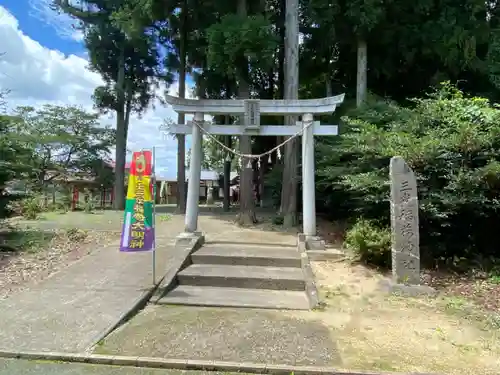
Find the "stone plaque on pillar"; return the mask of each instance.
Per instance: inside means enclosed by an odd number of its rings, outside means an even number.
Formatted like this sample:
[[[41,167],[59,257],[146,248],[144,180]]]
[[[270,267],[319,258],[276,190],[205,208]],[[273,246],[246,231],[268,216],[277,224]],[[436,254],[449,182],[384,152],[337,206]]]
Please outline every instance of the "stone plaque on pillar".
[[[257,99],[245,99],[244,102],[245,116],[244,114],[245,128],[246,132],[258,133],[260,128],[260,101]]]

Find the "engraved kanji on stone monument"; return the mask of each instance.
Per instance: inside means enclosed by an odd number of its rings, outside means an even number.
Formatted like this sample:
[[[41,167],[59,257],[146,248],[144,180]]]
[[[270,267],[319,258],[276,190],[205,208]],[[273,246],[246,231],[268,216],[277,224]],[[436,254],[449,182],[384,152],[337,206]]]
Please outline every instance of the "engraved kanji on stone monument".
[[[420,284],[420,262],[419,239],[418,202],[416,178],[413,172],[406,163],[402,157],[396,156],[390,160],[391,203],[392,259],[392,270],[394,281],[398,283],[411,284],[416,285]]]

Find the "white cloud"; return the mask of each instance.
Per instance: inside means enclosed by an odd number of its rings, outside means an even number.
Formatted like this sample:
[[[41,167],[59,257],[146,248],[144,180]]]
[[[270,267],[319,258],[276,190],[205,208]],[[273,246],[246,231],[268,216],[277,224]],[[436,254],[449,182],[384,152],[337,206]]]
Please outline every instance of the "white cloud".
[[[54,10],[51,6],[53,2],[52,0],[29,0],[29,15],[37,19],[52,28],[61,38],[78,41],[83,40],[83,33],[76,28],[77,24],[77,20],[67,15]],[[78,3],[74,1],[70,1],[71,4],[78,5]]]
[[[93,104],[91,96],[96,86],[102,84],[101,76],[86,69],[89,62],[83,57],[72,55],[65,55],[59,51],[47,49],[23,33],[15,17],[0,5],[0,34],[2,38],[1,52],[5,53],[0,58],[0,89],[9,89],[8,105],[12,108],[22,105],[29,105],[36,106],[44,104],[51,104],[62,105],[67,104],[78,105],[91,110]],[[164,137],[159,129],[165,119],[172,118],[176,120],[177,115],[170,107],[166,107],[159,103],[155,103],[155,109],[151,108],[140,119],[136,115],[131,116],[128,146],[129,150],[148,149],[155,145],[158,168],[175,176],[176,172],[176,159],[177,141],[169,137]],[[114,124],[114,119],[103,115],[103,123]],[[169,91],[172,95],[176,95],[178,85],[173,85]],[[160,88],[159,93],[163,92],[164,88]]]

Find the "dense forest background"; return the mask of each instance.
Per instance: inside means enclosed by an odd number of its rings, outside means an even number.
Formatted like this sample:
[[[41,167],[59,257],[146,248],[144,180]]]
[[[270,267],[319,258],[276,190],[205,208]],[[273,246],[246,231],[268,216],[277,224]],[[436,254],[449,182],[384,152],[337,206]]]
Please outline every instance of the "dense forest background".
[[[417,175],[420,198],[422,256],[430,262],[496,257],[496,245],[489,240],[489,233],[499,227],[500,118],[496,103],[500,93],[500,7],[496,1],[462,0],[427,0],[416,2],[385,0],[301,0],[297,2],[281,0],[238,1],[202,0],[104,0],[81,1],[77,6],[66,0],[54,0],[55,9],[73,15],[76,25],[84,31],[91,69],[101,74],[106,84],[95,90],[94,97],[97,110],[116,113],[116,209],[123,209],[124,171],[128,125],[131,112],[143,112],[158,94],[158,85],[179,81],[179,96],[186,96],[186,75],[190,74],[195,80],[194,94],[200,98],[284,98],[290,86],[285,57],[291,42],[286,37],[292,12],[297,15],[300,37],[298,48],[298,97],[304,99],[346,94],[346,99],[334,115],[320,118],[323,123],[340,124],[340,136],[316,138],[317,208],[332,220],[342,220],[353,226],[346,242],[372,261],[383,264],[388,261],[389,192],[388,177],[389,158],[402,155]],[[300,142],[290,142],[281,159],[274,157],[241,171],[243,185],[258,181],[266,205],[275,207],[287,227],[300,223]],[[223,137],[219,140],[230,147],[257,154],[273,147],[282,140],[275,137]],[[207,163],[228,173],[237,163],[225,160],[227,155],[213,143],[205,142]],[[240,222],[255,222],[255,215],[251,189],[245,189]],[[179,136],[178,166],[179,180],[184,181],[185,157],[185,137]],[[1,147],[13,150],[8,124],[3,119]],[[227,124],[238,120],[224,116],[213,118],[214,123]],[[10,163],[11,171],[2,173],[2,180],[16,175],[15,163]],[[286,118],[268,118],[265,124],[285,124]],[[186,121],[180,114],[178,124]],[[185,209],[181,199],[180,212]]]

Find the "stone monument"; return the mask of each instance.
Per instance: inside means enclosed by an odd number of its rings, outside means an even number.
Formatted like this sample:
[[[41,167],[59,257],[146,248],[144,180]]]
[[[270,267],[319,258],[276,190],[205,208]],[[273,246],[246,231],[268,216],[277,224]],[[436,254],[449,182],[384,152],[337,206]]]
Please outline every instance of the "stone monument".
[[[392,270],[394,282],[403,284],[416,285],[420,285],[420,260],[419,237],[418,202],[416,178],[413,172],[402,157],[394,156],[390,161],[391,200],[390,198],[391,216],[392,252]]]
[[[206,204],[209,205],[213,205],[214,203],[214,188],[212,187],[208,187],[207,190]]]

